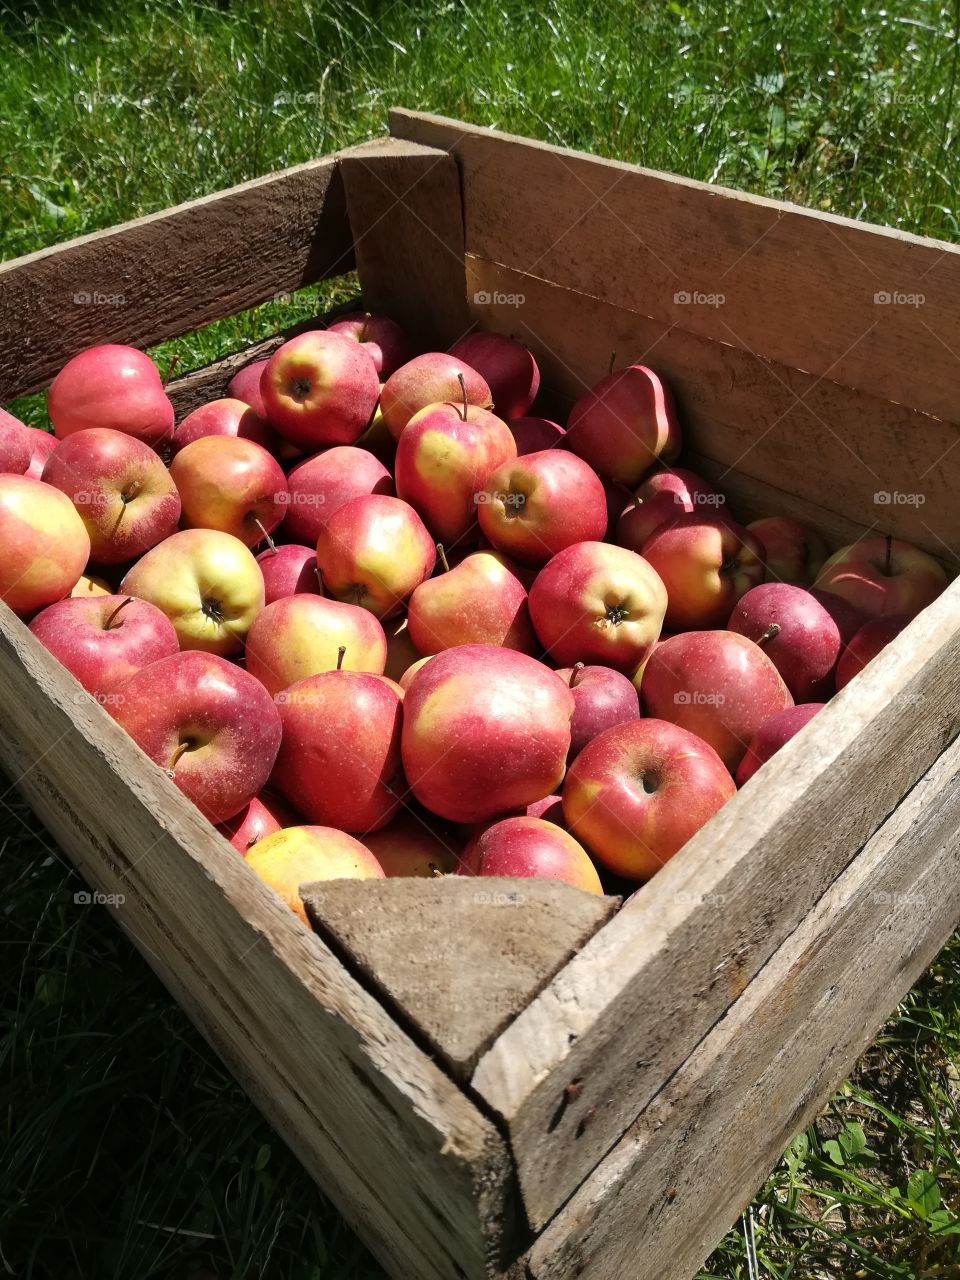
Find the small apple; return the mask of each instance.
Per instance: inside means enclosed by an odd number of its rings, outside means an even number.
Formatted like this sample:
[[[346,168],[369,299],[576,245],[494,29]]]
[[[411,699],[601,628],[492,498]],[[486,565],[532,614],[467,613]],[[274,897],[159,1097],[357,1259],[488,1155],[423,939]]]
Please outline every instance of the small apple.
[[[35,479],[41,479],[43,470],[46,462],[58,443],[56,436],[50,432],[35,428],[27,428],[31,451],[30,462],[25,474]]]
[[[832,617],[810,592],[801,587],[781,582],[770,582],[751,588],[736,604],[727,625],[728,630],[747,636],[760,646],[776,667],[796,702],[822,701],[833,693],[832,674],[842,651],[841,633]]]
[[[259,841],[247,856],[246,863],[290,908],[309,929],[309,922],[300,892],[300,887],[320,880],[352,878],[360,879],[383,878],[384,874],[373,854],[358,840],[342,831],[322,826],[304,825],[285,828]]]
[[[17,615],[26,616],[68,595],[75,586],[83,572],[90,554],[90,539],[83,521],[69,498],[53,486],[23,475],[1,474],[0,479],[0,597]]]
[[[889,537],[864,538],[852,545],[839,550],[827,559],[816,578],[815,586],[847,599],[870,618],[903,613],[913,617],[940,595],[947,585],[947,577],[939,562],[925,551]]]
[[[107,344],[86,349],[68,361],[54,379],[49,389],[47,407],[57,437],[61,440],[76,432],[96,428],[110,429],[133,436],[154,448],[162,446],[169,438],[174,424],[174,408],[166,394],[158,368],[146,354],[130,346]]]
[[[170,444],[170,453],[173,458],[186,446],[198,440],[213,437],[228,437],[248,440],[271,452],[277,449],[280,441],[267,423],[254,409],[241,398],[221,398],[200,406],[185,416],[175,429]]]
[[[340,317],[328,327],[328,331],[341,334],[360,344],[371,358],[380,379],[384,380],[410,359],[412,354],[412,346],[406,334],[400,326],[387,315],[368,312],[351,312]]]
[[[477,371],[454,356],[442,353],[426,353],[416,357],[397,370],[386,380],[380,395],[380,407],[383,419],[394,439],[399,440],[406,426],[415,415],[428,406],[444,402],[463,403],[464,396],[471,407],[488,409],[493,405],[490,387]]]
[[[760,541],[764,549],[764,560],[766,568],[766,582],[778,581],[801,586],[811,586],[828,555],[828,549],[817,533],[790,517],[775,516],[752,521],[747,527]]]
[[[327,444],[351,444],[366,430],[377,404],[380,384],[372,358],[360,344],[340,333],[307,331],[285,342],[270,358],[261,376],[261,393],[267,419],[272,427],[291,443],[303,449],[314,449]]]
[[[566,445],[604,477],[618,481],[632,488],[636,487],[659,459],[670,461],[679,451],[680,430],[672,394],[667,386],[654,371],[642,365],[633,365],[608,375],[574,405],[567,424]]]
[[[419,654],[428,655],[463,644],[487,644],[534,654],[538,646],[530,621],[525,588],[501,557],[489,552],[475,552],[438,576],[425,580],[413,592],[408,603],[407,624],[410,637]]]
[[[279,526],[289,507],[286,478],[279,464],[265,448],[249,439],[224,436],[211,436],[198,439],[180,449],[171,463],[170,474],[182,500],[182,522],[186,528],[214,529],[232,535],[250,547],[262,542]]]
[[[13,415],[0,407],[0,474],[27,474],[31,464],[33,450],[32,446],[31,433],[34,429],[29,428]]]
[[[675,632],[696,628],[709,628],[724,624],[737,600],[751,588],[762,583],[764,577],[763,548],[757,539],[744,528],[723,516],[694,512],[681,515],[658,527],[644,545],[643,556],[657,572],[665,585],[668,597],[665,626]]]
[[[538,452],[559,446],[566,435],[565,429],[551,420],[539,417],[519,417],[508,420],[507,424],[515,440],[518,456]]]
[[[232,818],[216,828],[244,857],[254,845],[283,828],[296,825],[299,820],[296,814],[283,802],[265,790],[249,801],[248,805]]]
[[[266,420],[267,416],[260,389],[262,375],[269,359],[265,358],[246,365],[235,374],[226,387],[227,397],[241,401],[250,407],[259,419]]]
[[[411,811],[397,815],[386,827],[364,834],[364,843],[375,856],[387,877],[410,876],[428,878],[455,873],[460,861],[455,850],[435,832],[425,819]]]
[[[399,498],[374,494],[351,499],[341,505],[323,525],[317,541],[317,562],[325,590],[338,600],[362,606],[381,618],[388,618],[402,611],[412,591],[432,573],[436,558],[435,543],[414,508]]]
[[[336,446],[320,452],[296,464],[287,475],[289,500],[284,530],[285,537],[315,545],[324,522],[349,499],[372,494],[394,495],[394,483],[389,471],[374,455],[365,449],[353,446]]]
[[[526,414],[536,397],[540,383],[540,373],[534,356],[526,346],[511,338],[495,333],[477,332],[462,338],[450,348],[450,354],[477,371],[489,386],[495,412],[502,418],[518,418]]]
[[[336,669],[339,663],[344,670],[383,673],[386,654],[386,641],[382,627],[372,613],[359,607],[311,594],[296,594],[284,597],[266,606],[253,621],[246,641],[246,670],[275,695],[309,676]]]
[[[277,546],[273,544],[257,555],[256,559],[263,575],[266,606],[279,599],[301,593],[322,594],[316,560],[315,547],[290,543]]]
[[[912,619],[908,614],[894,615],[871,619],[854,635],[843,651],[836,668],[836,690],[842,689],[906,627]]]
[[[748,748],[736,770],[735,779],[738,787],[743,786],[753,774],[820,711],[825,703],[809,702],[779,711],[766,719],[751,739]]]
[[[637,719],[640,715],[639,695],[635,684],[621,673],[605,666],[586,666],[581,662],[572,667],[559,669],[556,674],[567,683],[574,697],[575,710],[571,723],[571,745],[568,760],[572,761],[591,740],[613,726]]]
[[[462,874],[485,877],[510,877],[560,880],[586,892],[602,895],[603,889],[595,867],[584,848],[563,828],[539,817],[517,816],[503,819],[487,827],[472,840],[465,851]]]
[[[669,521],[680,515],[697,511],[704,512],[724,505],[724,498],[712,485],[694,472],[677,468],[657,472],[650,476],[640,485],[631,501],[620,513],[617,521],[614,540],[620,545],[639,553],[655,531]]]

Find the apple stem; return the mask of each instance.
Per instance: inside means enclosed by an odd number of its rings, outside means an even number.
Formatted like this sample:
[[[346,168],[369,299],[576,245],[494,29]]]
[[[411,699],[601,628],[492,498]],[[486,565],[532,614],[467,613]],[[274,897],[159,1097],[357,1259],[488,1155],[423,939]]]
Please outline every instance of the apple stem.
[[[439,541],[436,545],[437,553],[444,573],[449,572],[449,565],[443,544]]]
[[[314,565],[314,570],[320,591],[320,595],[324,593],[324,585],[321,571],[318,565]]]
[[[277,554],[277,548],[269,533],[259,518],[254,515],[254,522],[261,532],[273,556]]]
[[[774,622],[768,625],[762,634],[758,638],[756,642],[758,645],[762,645],[768,641],[773,639],[779,634],[781,629],[780,625]]]
[[[175,353],[171,358],[164,375],[162,384],[165,389],[168,384],[174,371],[179,363],[179,356]]]
[[[892,535],[887,534],[885,541],[886,545],[885,554],[885,572],[886,576],[891,576],[892,546]]]
[[[114,609],[108,617],[104,625],[105,630],[113,629],[113,624],[114,620],[123,609],[133,601],[134,597],[128,596]],[[122,625],[122,621],[121,623],[117,625]]]
[[[461,390],[463,402],[463,406],[461,412],[463,422],[467,422],[468,406],[468,400],[464,377],[462,373],[458,372],[457,377]]]
[[[169,777],[174,777],[174,771],[177,763],[184,753],[189,749],[191,745],[187,740],[179,744],[175,752],[172,760],[166,772]]]
[[[573,667],[569,682],[569,687],[574,688],[578,680],[584,669],[585,665],[582,661],[578,661]]]
[[[342,666],[345,656],[346,650],[346,646],[340,646],[338,649],[337,669],[338,671],[342,670]]]
[[[610,376],[613,372],[616,361],[617,353],[616,351],[611,352],[608,370],[608,376]]]

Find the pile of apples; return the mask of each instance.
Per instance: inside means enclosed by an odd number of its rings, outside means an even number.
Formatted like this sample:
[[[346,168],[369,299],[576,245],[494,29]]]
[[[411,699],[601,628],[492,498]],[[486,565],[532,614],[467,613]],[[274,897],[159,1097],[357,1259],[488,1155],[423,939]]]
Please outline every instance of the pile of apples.
[[[387,316],[359,312],[298,336],[236,374],[223,397],[193,410],[178,424],[156,364],[135,348],[95,346],[69,361],[48,390],[53,436],[0,412],[0,596],[110,714],[304,920],[300,885],[323,878],[450,874],[552,877],[593,892],[649,878],[790,738],[947,584],[941,564],[923,551],[889,538],[868,537],[831,555],[816,534],[784,516],[737,524],[717,488],[680,466],[681,432],[671,392],[654,371],[638,363],[612,372],[576,403],[565,426],[532,414],[541,376],[531,351],[509,337],[475,332],[446,352],[415,354],[409,336]]]

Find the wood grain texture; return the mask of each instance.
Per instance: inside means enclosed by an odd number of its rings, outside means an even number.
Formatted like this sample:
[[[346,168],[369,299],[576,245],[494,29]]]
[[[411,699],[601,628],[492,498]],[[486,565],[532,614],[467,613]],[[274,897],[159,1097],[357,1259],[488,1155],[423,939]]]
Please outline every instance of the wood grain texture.
[[[786,495],[789,506],[773,505],[766,510],[787,513],[806,502],[820,511],[817,521],[838,545],[877,528],[958,563],[955,550],[960,546],[960,510],[953,496],[960,482],[960,427],[771,361],[764,361],[737,347],[710,339],[468,255],[468,297],[488,296],[492,301],[471,305],[471,315],[485,327],[516,336],[529,345],[540,362],[547,405],[564,419],[570,405],[607,372],[613,352],[621,365],[636,361],[648,364],[668,380],[676,395],[685,439],[685,466],[702,457],[716,482],[734,501],[741,481],[754,481]]]
[[[303,886],[302,893],[310,920],[323,938],[401,1015],[403,1025],[412,1026],[444,1060],[457,1079],[468,1079],[481,1053],[587,939],[611,917],[621,900],[593,895],[558,881],[447,876],[431,880],[392,877],[382,881],[329,881]]]
[[[42,388],[68,359],[87,346],[102,343],[125,343],[143,348],[352,267],[353,255],[342,181],[335,157],[326,157],[118,226],[0,264],[0,402]]]
[[[453,151],[462,166],[467,251],[770,359],[951,420],[956,417],[960,357],[954,337],[960,329],[960,247],[953,245],[436,117],[396,109],[389,120],[394,135]],[[877,294],[915,300],[878,306]],[[693,295],[723,301],[692,303],[676,300]]]
[[[509,1161],[499,1134],[435,1063],[415,1045],[333,955],[246,866],[165,776],[5,607],[0,605],[0,699],[6,709],[0,763],[89,881],[104,893],[123,895],[115,917],[310,1171],[394,1276],[439,1279],[485,1277],[499,1246],[512,1230]]]
[[[877,1033],[887,1015],[933,959],[960,920],[960,743],[955,742],[935,763],[645,1111],[636,1124],[532,1246],[523,1280],[620,1280],[689,1280],[753,1195],[791,1138],[815,1115]]]
[[[445,350],[468,330],[464,257],[464,237],[459,174],[456,162],[444,151],[389,138],[339,154],[359,274],[367,308],[386,311],[411,333],[419,350]]]
[[[752,780],[577,954],[481,1059],[472,1087],[506,1122],[530,1222],[538,1230],[603,1157],[864,844],[955,735],[960,724],[960,580],[923,613]],[[574,1080],[583,1083],[576,1098],[567,1105],[565,1091]]]

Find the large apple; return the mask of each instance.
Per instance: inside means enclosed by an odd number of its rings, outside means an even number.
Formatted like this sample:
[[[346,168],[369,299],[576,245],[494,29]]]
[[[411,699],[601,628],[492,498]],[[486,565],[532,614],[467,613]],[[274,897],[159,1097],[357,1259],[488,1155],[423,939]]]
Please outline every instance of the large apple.
[[[658,644],[645,666],[640,696],[647,716],[670,721],[696,734],[713,747],[731,772],[735,771],[755,733],[770,716],[794,704],[789,691],[773,663],[758,645],[746,637],[724,629],[676,634]]]
[[[351,312],[340,317],[328,326],[328,331],[341,334],[360,344],[372,360],[379,378],[383,381],[412,357],[411,343],[402,328],[387,315],[368,312]]]
[[[834,553],[823,565],[815,581],[815,586],[847,599],[870,618],[904,613],[913,617],[940,595],[948,583],[947,576],[939,562],[927,553],[909,544],[889,538],[876,537],[863,539]]]
[[[146,354],[130,346],[108,344],[89,348],[68,361],[50,384],[47,403],[48,411],[57,438],[63,439],[76,432],[93,428],[111,429],[136,437],[152,447],[160,447],[169,439],[174,423],[174,409],[164,389],[158,368]]]
[[[542,565],[559,552],[576,543],[602,540],[607,528],[606,498],[603,485],[594,471],[576,455],[559,449],[550,449],[505,462],[487,476],[479,512],[480,529],[495,548],[525,564],[536,566]]]
[[[817,702],[808,702],[779,711],[766,719],[751,739],[749,746],[736,770],[735,779],[738,786],[743,786],[750,777],[821,710],[825,704]]]
[[[262,374],[269,360],[265,358],[246,365],[235,374],[227,385],[227,397],[241,401],[250,407],[260,419],[266,420],[266,411],[260,389]]]
[[[569,759],[573,760],[593,738],[616,725],[637,719],[640,714],[639,696],[636,685],[622,673],[605,666],[587,666],[578,662],[574,667],[558,669],[557,673],[568,685],[574,697],[575,710],[571,723],[571,743]]]
[[[455,872],[460,861],[457,851],[435,831],[434,825],[414,811],[400,812],[386,827],[363,835],[364,842],[377,859],[387,877],[408,876],[431,878]]]
[[[30,622],[30,630],[77,679],[89,693],[101,696],[143,667],[179,652],[179,642],[171,622],[159,609],[147,602],[129,596],[99,595],[86,598],[68,598],[47,606]]]
[[[246,642],[246,669],[274,695],[309,676],[336,669],[339,663],[344,670],[383,673],[386,655],[386,640],[382,626],[371,612],[359,607],[310,594],[295,594],[280,599],[266,606],[253,621]]]
[[[212,823],[219,824],[241,811],[266,783],[278,752],[281,735],[280,714],[267,691],[241,668],[211,653],[186,652],[167,657],[141,669],[113,689],[107,704],[109,711],[151,759],[164,770]]]
[[[261,376],[261,394],[268,421],[286,440],[303,449],[314,449],[327,444],[351,444],[366,430],[377,404],[380,386],[373,360],[360,344],[338,332],[308,331],[288,340],[270,358]]]
[[[556,555],[539,573],[529,593],[529,607],[535,631],[548,653],[559,664],[569,667],[579,661],[604,664],[631,676],[647,657],[659,635],[667,605],[667,594],[659,575],[644,558],[626,549],[595,541],[577,543]]]
[[[603,889],[595,867],[581,844],[562,827],[538,817],[514,816],[493,823],[473,838],[465,852],[461,874],[485,877],[515,877],[559,880],[587,892],[602,895]]]
[[[507,424],[516,443],[518,457],[560,446],[566,434],[565,429],[554,421],[540,417],[525,416],[508,420]]]
[[[495,412],[502,418],[518,418],[526,414],[536,397],[540,382],[540,372],[534,356],[526,346],[511,338],[495,333],[477,332],[462,338],[450,348],[450,354],[464,362],[479,373],[489,386]]]
[[[566,445],[591,465],[600,475],[635,488],[658,460],[671,461],[678,451],[680,431],[672,395],[668,387],[654,371],[642,365],[633,365],[608,375],[574,405],[567,424]]]
[[[24,617],[68,595],[81,577],[90,554],[90,539],[83,521],[70,499],[56,488],[24,475],[0,475],[0,598],[15,612]]]
[[[493,404],[490,387],[480,374],[463,361],[452,355],[441,353],[425,353],[406,363],[386,380],[380,395],[380,411],[393,439],[398,440],[410,420],[425,407],[443,402],[462,404],[464,396],[470,406],[489,409]]]
[[[351,499],[340,506],[321,529],[317,544],[317,562],[325,590],[338,600],[362,606],[381,618],[388,618],[401,612],[412,591],[431,574],[436,560],[435,544],[423,522],[412,506],[398,498],[374,494]]]
[[[228,397],[215,400],[200,406],[185,416],[175,429],[170,442],[171,456],[175,457],[181,449],[197,440],[212,437],[233,437],[248,440],[272,452],[280,445],[278,438],[261,415],[241,398]]]
[[[31,429],[0,406],[0,474],[26,474],[31,463],[32,455]]]
[[[434,813],[457,822],[476,822],[518,809],[555,791],[563,776],[570,743],[570,723],[574,708],[573,696],[562,680],[550,669],[525,654],[485,645],[452,648],[428,659],[406,689],[401,753],[406,777],[416,798]]]
[[[274,545],[269,546],[255,557],[263,575],[265,596],[264,603],[268,605],[281,598],[301,593],[322,594],[314,547],[289,543],[278,546]]]
[[[181,501],[174,480],[156,452],[141,440],[111,429],[96,428],[72,433],[57,444],[44,466],[42,480],[68,496],[77,510],[90,537],[91,559],[102,566],[132,561],[176,531],[181,512]]]
[[[389,471],[375,456],[366,449],[353,446],[336,446],[314,455],[296,464],[287,475],[289,501],[283,535],[294,540],[315,545],[324,522],[349,499],[372,494],[394,495],[394,483]]]
[[[31,452],[30,461],[27,469],[24,474],[36,479],[41,479],[45,464],[58,443],[57,438],[53,433],[35,428],[27,428]]]
[[[218,825],[217,829],[237,851],[245,856],[254,845],[283,828],[296,825],[299,821],[297,815],[282,801],[267,790],[249,800],[248,805],[226,822]]]
[[[532,653],[537,650],[537,642],[530,622],[526,589],[500,555],[488,552],[477,552],[467,556],[448,571],[424,581],[412,593],[408,605],[407,626],[412,643],[420,655],[429,655],[464,644],[486,644]]]
[[[289,507],[286,477],[276,459],[265,449],[251,440],[233,436],[209,436],[198,439],[182,448],[173,459],[169,472],[182,501],[182,521],[185,527],[211,529],[230,534],[250,547],[262,542],[279,526]]]
[[[828,555],[827,547],[817,533],[790,517],[774,516],[753,521],[747,527],[760,541],[763,547],[767,582],[778,581],[808,587],[815,579]]]
[[[763,548],[757,539],[744,528],[722,516],[694,512],[681,515],[657,528],[644,545],[643,556],[655,569],[665,585],[668,597],[665,624],[670,631],[715,627],[725,623],[736,601],[751,588],[764,582]]]
[[[727,625],[729,630],[747,636],[760,646],[776,667],[796,702],[822,701],[833,693],[832,674],[842,651],[840,630],[829,613],[810,592],[801,587],[781,582],[771,582],[754,587],[737,602]]]
[[[290,908],[309,928],[309,922],[300,892],[300,887],[321,880],[351,878],[382,878],[385,874],[368,848],[354,837],[330,827],[304,825],[285,828],[258,842],[247,855],[246,863]]]
[[[647,880],[687,842],[736,792],[735,783],[715,750],[695,734],[662,719],[645,719],[614,726],[592,740],[571,765],[563,789],[563,810],[570,831],[611,871],[632,879]]]
[[[680,515],[697,511],[705,512],[723,505],[723,496],[707,481],[692,471],[676,468],[657,472],[650,476],[641,484],[633,498],[618,517],[614,539],[620,545],[641,553],[645,544],[656,530],[669,521]]]
[[[200,529],[179,531],[146,553],[125,575],[119,591],[152,602],[171,619],[183,649],[196,649],[223,656],[240,651],[254,618],[263,609],[264,589],[260,568],[250,550],[237,537],[215,530]]]
[[[835,682],[837,691],[843,688],[871,662],[912,620],[909,614],[897,615],[888,615],[870,620],[855,634],[844,649],[837,665]]]

